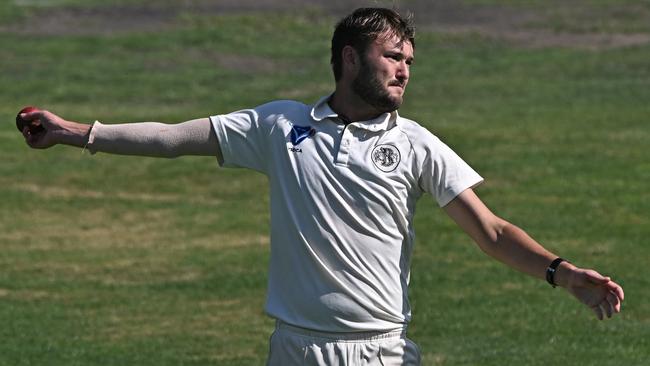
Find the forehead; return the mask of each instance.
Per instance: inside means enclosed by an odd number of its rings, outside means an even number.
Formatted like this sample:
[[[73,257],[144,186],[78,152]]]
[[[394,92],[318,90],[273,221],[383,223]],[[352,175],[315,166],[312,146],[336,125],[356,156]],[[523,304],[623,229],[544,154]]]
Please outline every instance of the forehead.
[[[411,43],[408,39],[401,39],[395,35],[390,35],[384,34],[377,37],[369,46],[368,51],[382,52],[387,51],[398,51],[408,56],[413,56],[414,51],[413,47]]]

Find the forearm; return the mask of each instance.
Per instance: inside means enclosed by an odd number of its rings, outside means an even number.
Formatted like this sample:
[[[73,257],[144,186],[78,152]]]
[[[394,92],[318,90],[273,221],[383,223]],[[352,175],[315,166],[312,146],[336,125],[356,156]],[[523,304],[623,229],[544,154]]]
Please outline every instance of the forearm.
[[[450,216],[479,246],[485,253],[515,269],[540,279],[546,279],[546,270],[557,256],[543,247],[522,230],[514,225],[494,215],[475,194],[472,189],[467,189],[443,208]],[[624,295],[623,288],[608,277],[604,276],[593,270],[579,268],[563,260],[556,269],[553,280],[554,284],[564,287],[579,300],[593,310],[600,320],[605,316],[611,317],[613,313],[620,311]]]
[[[475,194],[472,189],[467,189],[445,207],[445,210],[450,216],[479,246],[484,252],[498,260],[519,271],[541,279],[545,279],[546,269],[557,256],[543,247],[522,230],[514,225],[494,215]],[[566,262],[562,262],[555,273],[555,283],[565,287],[574,266]]]
[[[609,278],[593,270],[579,268],[563,260],[558,267],[553,277],[553,283],[564,288],[594,312],[601,321],[605,316],[609,317],[621,311],[621,303],[625,297],[622,287]],[[522,230],[511,224],[507,223],[499,231],[497,239],[490,244],[481,244],[482,249],[492,256],[516,269],[541,279],[545,278],[546,268],[557,256],[545,249]]]
[[[56,143],[79,147],[83,147],[86,146],[91,130],[91,125],[68,121],[61,121],[54,132],[53,132]]]
[[[155,122],[147,122],[111,125],[106,125],[96,122],[93,126],[88,138],[87,147],[91,153],[102,152],[116,154],[172,158],[184,155],[218,156],[218,143],[216,137],[211,129],[211,125],[208,119],[204,118],[176,124],[167,124]]]
[[[520,228],[503,220],[498,229],[495,229],[493,238],[489,238],[478,244],[484,252],[496,259],[519,271],[540,279],[545,280],[546,270],[551,262],[558,256],[546,249]],[[563,261],[558,268],[554,277],[555,283],[560,286],[566,287],[571,270],[576,267],[571,264]]]

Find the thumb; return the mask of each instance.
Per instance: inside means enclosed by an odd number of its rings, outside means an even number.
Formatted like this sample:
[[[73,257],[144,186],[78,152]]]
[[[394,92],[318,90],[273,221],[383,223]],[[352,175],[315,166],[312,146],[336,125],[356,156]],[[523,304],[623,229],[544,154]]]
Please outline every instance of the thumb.
[[[44,111],[40,110],[32,110],[34,111],[20,113],[19,115],[21,119],[28,121],[39,119],[44,116]]]
[[[28,112],[26,113],[20,113],[19,116],[22,119],[28,121],[30,121],[36,118],[35,115],[36,112]]]

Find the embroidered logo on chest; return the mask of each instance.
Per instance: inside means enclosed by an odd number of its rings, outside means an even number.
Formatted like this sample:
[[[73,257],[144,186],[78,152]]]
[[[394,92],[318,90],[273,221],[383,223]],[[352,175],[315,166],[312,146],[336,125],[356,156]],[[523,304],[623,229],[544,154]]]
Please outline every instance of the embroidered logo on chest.
[[[390,172],[394,170],[399,163],[401,158],[399,150],[393,145],[382,144],[374,147],[371,154],[371,158],[375,166],[380,170],[384,172]]]
[[[315,134],[315,130],[308,126],[292,126],[290,134],[290,139],[293,145],[294,146],[298,145],[304,140],[309,137],[313,136]]]

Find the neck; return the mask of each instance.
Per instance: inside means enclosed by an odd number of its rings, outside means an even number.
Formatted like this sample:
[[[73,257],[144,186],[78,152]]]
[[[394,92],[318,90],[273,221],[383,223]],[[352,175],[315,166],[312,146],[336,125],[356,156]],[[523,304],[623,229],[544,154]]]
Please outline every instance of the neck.
[[[357,121],[362,121],[374,119],[383,113],[365,102],[355,93],[348,89],[337,87],[334,93],[328,102],[331,109],[344,119],[352,122]]]

